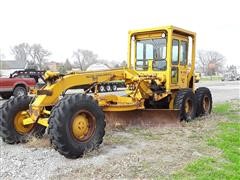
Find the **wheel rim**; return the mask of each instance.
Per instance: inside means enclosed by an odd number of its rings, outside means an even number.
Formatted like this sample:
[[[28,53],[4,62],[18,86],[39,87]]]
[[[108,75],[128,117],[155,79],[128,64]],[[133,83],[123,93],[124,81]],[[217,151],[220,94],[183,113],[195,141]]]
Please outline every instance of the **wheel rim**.
[[[72,133],[75,139],[76,139],[79,141],[86,141],[94,134],[96,127],[96,120],[92,113],[88,111],[84,110],[81,110],[74,116],[72,124]]]
[[[187,114],[191,114],[191,113],[193,109],[193,105],[191,99],[187,98],[185,102],[185,111]]]
[[[104,86],[100,86],[100,91],[103,92],[104,90]]]
[[[114,85],[113,88],[114,91],[118,90],[117,89],[116,85]]]
[[[203,108],[206,113],[209,112],[210,106],[210,101],[209,97],[205,95],[203,98]]]
[[[25,125],[23,124],[23,120],[29,117],[30,117],[28,113],[25,111],[21,111],[17,113],[14,119],[14,127],[16,131],[20,134],[25,134],[29,133],[32,129],[34,125],[33,124]]]
[[[25,95],[25,94],[24,90],[20,89],[22,90],[18,90],[16,94],[17,96],[21,96]]]
[[[110,91],[110,86],[107,86],[106,90],[107,88],[107,91]]]

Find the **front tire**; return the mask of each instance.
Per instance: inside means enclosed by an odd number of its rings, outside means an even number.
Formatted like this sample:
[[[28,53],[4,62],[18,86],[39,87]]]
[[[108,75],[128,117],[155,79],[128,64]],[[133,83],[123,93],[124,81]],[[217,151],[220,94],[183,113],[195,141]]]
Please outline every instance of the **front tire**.
[[[10,99],[4,103],[2,108],[0,110],[0,135],[4,141],[5,142],[9,144],[21,143],[22,142],[27,142],[29,136],[32,135],[37,137],[40,138],[44,135],[45,131],[45,127],[38,124],[23,125],[23,124],[22,120],[31,116],[25,111],[29,109],[29,105],[32,99],[32,97],[26,96],[20,96],[15,98]]]
[[[86,151],[90,151],[96,148],[102,143],[105,132],[105,126],[106,124],[104,120],[105,119],[104,114],[102,110],[98,105],[96,101],[90,96],[83,94],[75,94],[63,98],[62,100],[57,103],[52,112],[49,119],[49,130],[50,140],[53,146],[59,153],[63,155],[67,158],[75,159],[81,157]]]
[[[209,89],[205,87],[199,87],[195,92],[195,94],[197,102],[197,113],[196,111],[197,116],[202,116],[210,114],[212,109],[212,97],[211,93]]]
[[[195,96],[191,89],[186,89],[182,90],[179,90],[176,94],[176,96],[174,100],[174,109],[179,109],[180,111],[180,119],[183,120],[190,121],[194,119],[196,115],[196,105]]]

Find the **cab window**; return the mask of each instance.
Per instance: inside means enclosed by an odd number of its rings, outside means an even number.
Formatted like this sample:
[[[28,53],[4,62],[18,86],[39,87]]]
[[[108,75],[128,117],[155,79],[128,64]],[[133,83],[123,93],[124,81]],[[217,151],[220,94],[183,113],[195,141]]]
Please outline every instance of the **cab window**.
[[[137,42],[137,59],[139,60],[143,60],[144,56],[143,57],[144,49],[144,44],[140,42]]]
[[[179,49],[179,41],[175,39],[174,39],[172,43],[172,63],[173,65],[177,65],[178,63]]]
[[[186,65],[187,63],[187,51],[188,51],[187,47],[188,45],[186,41],[181,41],[180,52],[180,64],[182,65]]]
[[[148,68],[148,61],[150,60],[154,61],[152,63],[152,69],[155,70],[165,70],[166,68],[166,38],[159,38],[157,39],[152,39],[142,40],[138,40],[136,44],[136,70],[147,70]]]
[[[146,58],[147,60],[152,59],[153,59],[153,45],[151,44],[146,44]]]

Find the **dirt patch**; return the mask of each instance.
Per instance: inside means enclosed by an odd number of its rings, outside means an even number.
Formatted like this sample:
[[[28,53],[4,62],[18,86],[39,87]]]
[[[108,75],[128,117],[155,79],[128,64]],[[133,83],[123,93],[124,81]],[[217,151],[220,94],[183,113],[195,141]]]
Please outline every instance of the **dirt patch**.
[[[31,137],[27,143],[24,145],[28,148],[47,148],[51,147],[51,145],[49,139],[47,135],[45,135],[40,139],[39,139],[35,137]]]
[[[155,128],[146,129],[136,128],[130,128],[120,132],[118,131],[111,131],[107,133],[104,145],[113,147],[116,146],[114,153],[105,154],[107,158],[101,159],[101,152],[96,154],[94,154],[100,156],[99,158],[95,156],[96,160],[92,163],[88,163],[64,173],[60,172],[51,177],[51,179],[73,179],[78,177],[99,179],[126,178],[144,178],[167,177],[177,170],[183,168],[186,164],[195,159],[205,156],[217,156],[222,153],[214,148],[207,145],[205,139],[209,134],[213,133],[216,128],[217,123],[225,120],[218,116],[212,115],[206,118],[201,118],[189,123],[182,123],[182,127],[174,128],[163,128],[159,129]],[[83,160],[83,161],[91,159],[92,155],[86,155]]]

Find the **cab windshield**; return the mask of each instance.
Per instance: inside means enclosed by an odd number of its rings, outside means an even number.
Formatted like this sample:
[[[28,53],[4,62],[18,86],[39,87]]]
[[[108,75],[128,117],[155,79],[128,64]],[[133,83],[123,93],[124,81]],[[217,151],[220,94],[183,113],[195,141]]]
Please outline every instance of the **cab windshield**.
[[[155,70],[166,70],[166,38],[161,38],[157,39],[153,39],[141,40],[137,40],[136,45],[136,70],[148,70],[149,59],[150,60],[152,60],[152,69]]]

